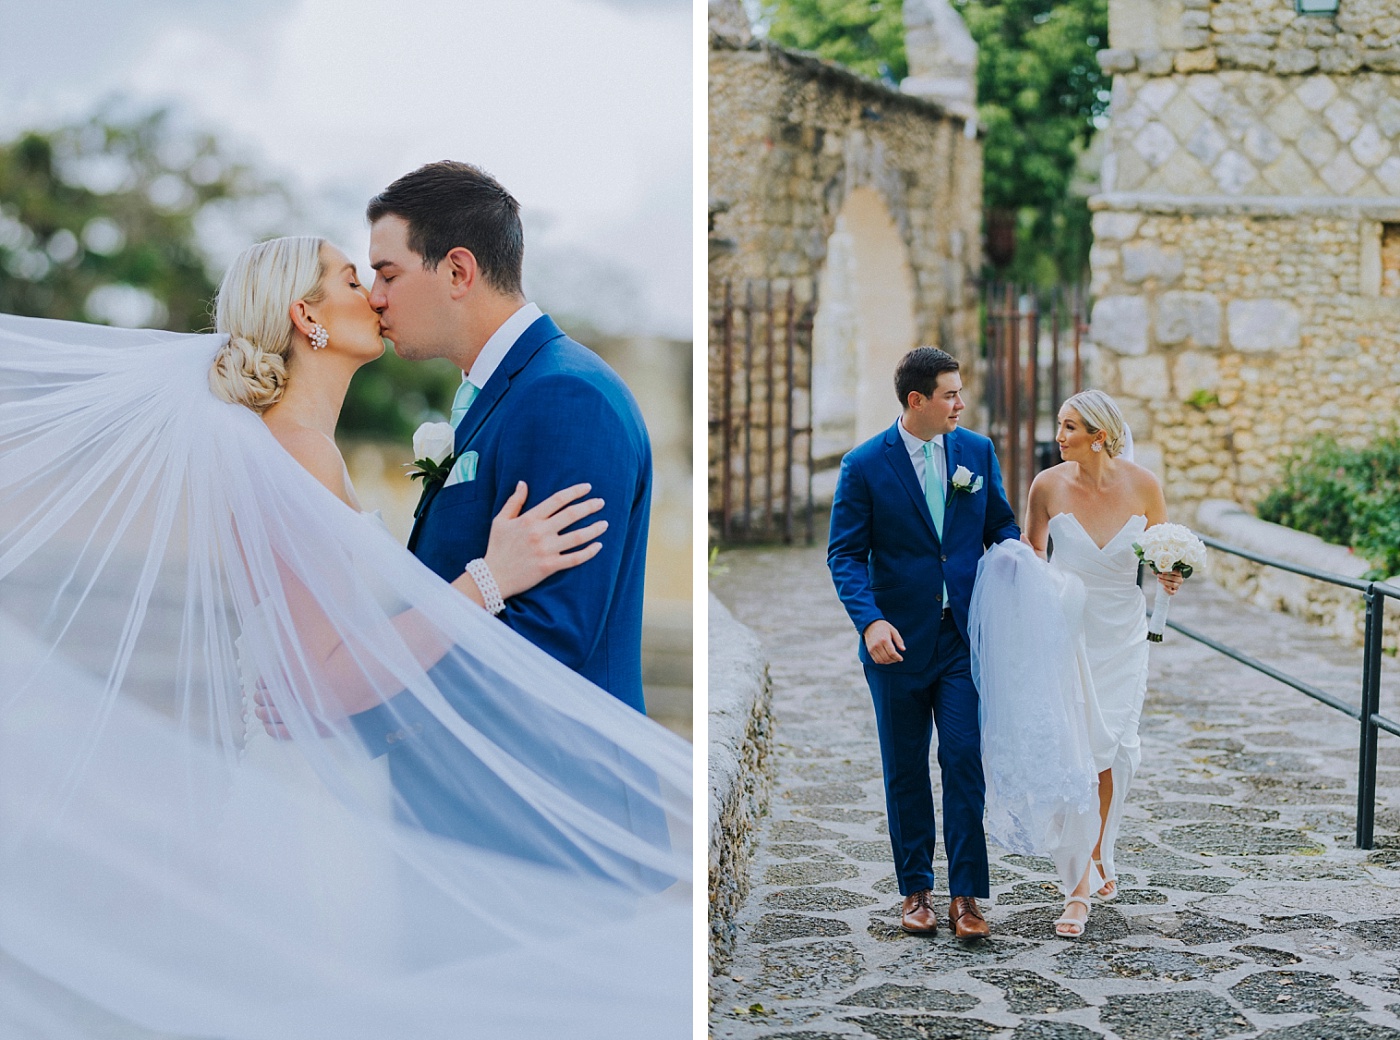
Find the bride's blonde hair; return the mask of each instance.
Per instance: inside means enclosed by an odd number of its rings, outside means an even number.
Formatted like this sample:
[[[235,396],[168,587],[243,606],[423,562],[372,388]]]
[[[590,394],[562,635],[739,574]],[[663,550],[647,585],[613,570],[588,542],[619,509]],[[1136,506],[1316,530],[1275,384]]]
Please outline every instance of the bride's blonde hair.
[[[1075,409],[1081,417],[1089,434],[1096,434],[1102,430],[1105,434],[1104,450],[1109,457],[1115,457],[1121,453],[1125,445],[1125,421],[1117,404],[1107,393],[1096,389],[1087,389],[1068,398],[1062,407]]]
[[[295,301],[317,302],[324,297],[325,266],[321,253],[326,240],[312,235],[272,239],[249,247],[235,259],[224,276],[216,298],[215,328],[231,338],[216,356],[209,375],[209,385],[218,398],[262,412],[280,400],[286,384],[293,329],[289,311]]]

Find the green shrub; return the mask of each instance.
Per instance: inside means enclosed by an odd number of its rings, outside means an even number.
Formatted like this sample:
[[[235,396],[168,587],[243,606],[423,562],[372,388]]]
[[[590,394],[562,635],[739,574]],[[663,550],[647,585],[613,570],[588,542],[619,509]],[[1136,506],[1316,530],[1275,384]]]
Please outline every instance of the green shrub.
[[[1327,541],[1348,546],[1374,565],[1367,578],[1383,578],[1400,574],[1400,434],[1390,434],[1361,449],[1343,447],[1330,438],[1320,441],[1309,453],[1292,456],[1285,461],[1283,481],[1256,505],[1259,517],[1318,536]]]

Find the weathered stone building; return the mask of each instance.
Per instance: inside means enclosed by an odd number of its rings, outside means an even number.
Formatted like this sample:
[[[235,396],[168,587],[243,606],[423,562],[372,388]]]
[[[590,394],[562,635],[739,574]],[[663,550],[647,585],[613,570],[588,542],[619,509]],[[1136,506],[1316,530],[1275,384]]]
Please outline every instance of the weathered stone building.
[[[1346,442],[1362,441],[1400,416],[1400,5],[1393,0],[1342,0],[1335,16],[1299,16],[1292,0],[1110,0],[1110,45],[1099,61],[1114,77],[1102,195],[1094,199],[1092,339],[1099,349],[1092,380],[1125,403],[1143,461],[1161,472],[1173,510],[1213,497],[1252,503],[1278,477],[1280,456],[1327,432]]]
[[[712,0],[709,59],[710,303],[714,319],[710,344],[710,516],[719,512],[723,466],[747,467],[757,500],[787,465],[786,454],[770,468],[766,455],[783,452],[788,428],[811,428],[817,501],[828,501],[841,454],[890,423],[898,410],[891,382],[895,363],[905,351],[923,343],[942,346],[969,362],[964,376],[975,392],[980,234],[981,154],[972,103],[976,48],[946,0],[905,0],[911,75],[902,92],[810,55],[793,52],[753,37],[737,0]],[[762,328],[744,358],[731,356],[727,399],[720,313],[727,283],[736,304],[755,283],[761,304],[771,284],[781,309],[790,288],[799,309],[815,302],[808,358],[795,365],[791,393],[771,382],[785,377],[787,356],[777,356],[771,380]],[[806,486],[806,445],[783,478]],[[726,425],[718,411],[726,399],[749,426]],[[785,314],[778,314],[775,352],[782,352]]]

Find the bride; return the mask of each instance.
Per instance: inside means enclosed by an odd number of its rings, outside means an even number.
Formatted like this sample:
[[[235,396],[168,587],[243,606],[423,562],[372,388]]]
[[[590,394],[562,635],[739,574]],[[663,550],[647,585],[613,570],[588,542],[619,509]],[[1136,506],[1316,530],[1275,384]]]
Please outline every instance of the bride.
[[[690,1033],[690,766],[688,746],[494,621],[471,575],[445,584],[397,544],[359,504],[331,435],[352,373],[382,352],[378,320],[346,256],[318,239],[281,239],[245,251],[220,289],[217,335],[186,335],[0,316],[0,1033],[6,1036],[431,1037],[489,1036],[666,1037]],[[600,523],[569,530],[599,507],[576,485],[521,513],[523,486],[493,523],[486,564],[506,597],[593,556]],[[434,792],[435,821],[419,818],[357,736],[356,715],[375,707],[398,720],[389,738],[415,744],[415,782]]]
[[[1137,584],[1138,560],[1132,546],[1147,528],[1166,521],[1165,498],[1154,474],[1131,460],[1131,435],[1114,400],[1100,390],[1087,390],[1070,397],[1059,410],[1057,440],[1063,463],[1040,473],[1030,485],[1024,539],[1042,561],[1053,542],[1048,570],[1023,545],[1005,544],[988,552],[975,589],[976,657],[984,709],[984,750],[989,780],[989,830],[1015,834],[1053,854],[1067,894],[1063,915],[1055,924],[1057,935],[1081,936],[1088,917],[1090,892],[1109,900],[1117,893],[1114,848],[1127,791],[1140,761],[1138,727],[1149,673],[1145,599]],[[1176,572],[1156,576],[1166,594],[1173,595],[1182,583]],[[1037,675],[1037,690],[1025,689],[1029,674]]]

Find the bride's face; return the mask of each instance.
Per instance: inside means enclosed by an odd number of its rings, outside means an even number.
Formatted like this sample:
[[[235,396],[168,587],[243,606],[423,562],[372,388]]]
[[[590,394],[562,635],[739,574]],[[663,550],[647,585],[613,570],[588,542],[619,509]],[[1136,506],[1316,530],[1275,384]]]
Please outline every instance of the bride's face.
[[[322,282],[324,298],[308,308],[328,331],[328,348],[368,361],[381,356],[385,348],[380,333],[379,316],[369,303],[369,288],[362,284],[355,266],[341,250],[328,244],[322,247],[321,257],[326,272]]]
[[[1093,443],[1105,441],[1106,437],[1103,431],[1091,432],[1076,409],[1069,407],[1061,408],[1058,417],[1058,429],[1056,439],[1062,458],[1067,461],[1082,461],[1095,454],[1092,447]]]

